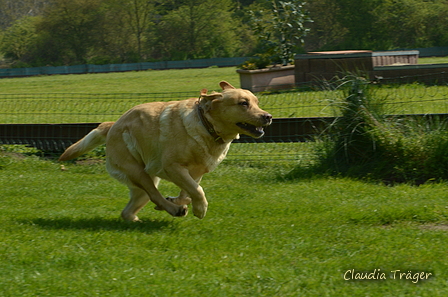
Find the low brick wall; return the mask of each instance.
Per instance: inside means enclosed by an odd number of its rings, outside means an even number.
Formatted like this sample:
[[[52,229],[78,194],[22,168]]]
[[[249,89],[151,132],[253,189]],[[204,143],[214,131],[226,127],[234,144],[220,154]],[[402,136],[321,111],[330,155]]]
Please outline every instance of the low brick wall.
[[[370,79],[378,79],[378,78],[386,80],[390,82],[411,83],[415,82],[430,83],[448,83],[448,64],[421,64],[417,65],[408,65],[386,66],[375,67],[373,71],[369,72]]]
[[[369,75],[370,79],[376,79],[381,78],[390,80],[399,79],[402,81],[407,77],[415,81],[437,81],[446,80],[446,73],[448,70],[448,64],[418,64],[418,51],[392,51],[388,52],[354,51],[322,52],[315,52],[304,55],[297,55],[295,59],[295,83],[299,84],[322,80],[329,80],[346,72],[355,72],[360,71]]]
[[[372,52],[372,59],[373,67],[383,66],[400,65],[414,65],[418,64],[419,51],[415,50],[409,51],[392,51]]]

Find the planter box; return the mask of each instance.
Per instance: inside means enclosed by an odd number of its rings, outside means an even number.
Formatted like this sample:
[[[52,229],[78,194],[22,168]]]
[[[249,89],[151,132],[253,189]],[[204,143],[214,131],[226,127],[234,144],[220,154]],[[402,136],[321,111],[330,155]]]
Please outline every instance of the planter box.
[[[295,60],[296,69],[295,67],[296,82],[297,84],[306,83],[313,81],[330,80],[337,74],[347,71],[357,72],[355,71],[369,71],[373,70],[372,51],[364,50],[351,50],[349,51],[311,52],[307,54],[296,55]]]
[[[296,69],[295,67],[296,84],[307,83],[312,81],[329,80],[345,72],[358,72],[373,73],[377,66],[398,65],[408,65],[417,64],[418,60],[419,52],[414,50],[404,51],[392,51],[374,52],[367,50],[349,50],[347,51],[311,52],[307,54],[296,55],[295,60]]]
[[[267,90],[285,89],[294,87],[295,83],[295,76],[294,72],[295,66],[293,65],[289,65],[287,66],[281,66],[269,68],[253,70],[246,70],[238,69],[237,71],[240,76],[240,82],[241,88],[249,90],[253,92],[259,92]]]

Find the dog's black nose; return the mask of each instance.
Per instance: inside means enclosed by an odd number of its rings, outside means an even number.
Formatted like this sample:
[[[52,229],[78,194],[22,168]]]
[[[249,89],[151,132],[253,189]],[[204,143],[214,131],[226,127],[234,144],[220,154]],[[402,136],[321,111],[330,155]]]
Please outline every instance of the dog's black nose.
[[[270,124],[272,122],[272,118],[273,118],[271,114],[267,113],[264,115],[264,119],[265,117],[266,122]]]

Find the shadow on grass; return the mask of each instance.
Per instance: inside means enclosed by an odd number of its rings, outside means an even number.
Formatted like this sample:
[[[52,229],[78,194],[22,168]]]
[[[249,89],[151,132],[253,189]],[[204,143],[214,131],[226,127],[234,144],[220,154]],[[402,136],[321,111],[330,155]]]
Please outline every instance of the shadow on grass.
[[[44,229],[63,230],[77,230],[100,231],[137,231],[145,233],[150,233],[160,231],[164,229],[167,230],[172,230],[176,228],[176,222],[169,220],[156,220],[137,222],[126,222],[121,219],[96,217],[92,218],[81,218],[64,217],[60,218],[38,218],[22,221],[22,223],[40,227]]]

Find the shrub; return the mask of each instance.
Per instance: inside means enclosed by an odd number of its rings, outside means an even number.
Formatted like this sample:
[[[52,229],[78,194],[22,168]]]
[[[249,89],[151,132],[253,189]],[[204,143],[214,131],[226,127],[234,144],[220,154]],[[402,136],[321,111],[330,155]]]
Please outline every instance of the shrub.
[[[448,179],[448,140],[447,123],[436,116],[417,117],[409,116],[387,116],[384,107],[385,99],[377,97],[369,81],[355,75],[349,75],[340,81],[334,94],[343,94],[343,99],[334,100],[331,104],[336,110],[338,116],[335,120],[327,129],[316,152],[316,163],[309,169],[313,173],[348,176],[373,180],[379,180],[389,184],[402,183],[422,184],[428,181],[439,181]],[[290,173],[290,177],[296,177],[304,173],[303,168],[297,168]]]
[[[239,65],[239,68],[245,70],[251,70],[262,69],[267,67],[271,64],[271,60],[268,56],[260,54],[257,54],[256,57],[251,58],[243,63],[244,64]]]

